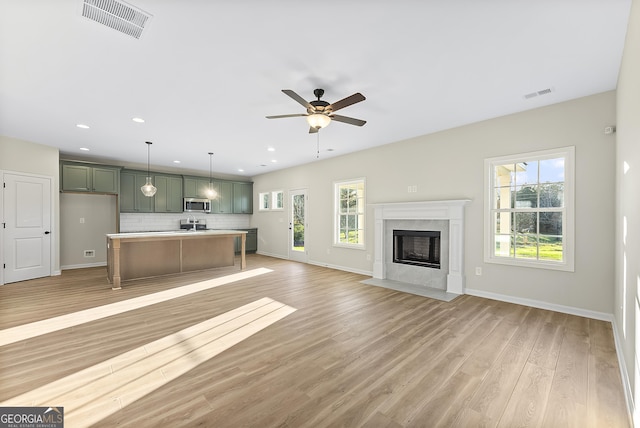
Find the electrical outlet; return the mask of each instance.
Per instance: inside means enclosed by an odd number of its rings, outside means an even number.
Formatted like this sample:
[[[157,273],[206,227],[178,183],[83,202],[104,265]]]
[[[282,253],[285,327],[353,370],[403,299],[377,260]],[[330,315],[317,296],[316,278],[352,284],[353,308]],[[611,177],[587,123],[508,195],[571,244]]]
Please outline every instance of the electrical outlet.
[[[371,260],[371,255],[369,254],[366,255],[366,260],[369,261]]]
[[[95,257],[95,250],[84,250],[84,257]]]
[[[482,268],[480,267],[476,267],[475,269],[475,273],[477,276],[481,276],[482,274]]]
[[[85,222],[85,218],[80,218],[79,220],[80,224],[84,224]]]

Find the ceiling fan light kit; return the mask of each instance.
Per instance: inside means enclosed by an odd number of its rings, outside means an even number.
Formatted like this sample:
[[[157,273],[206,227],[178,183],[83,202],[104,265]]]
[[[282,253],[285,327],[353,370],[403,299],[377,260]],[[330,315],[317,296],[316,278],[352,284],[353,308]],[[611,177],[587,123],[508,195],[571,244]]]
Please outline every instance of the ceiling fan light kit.
[[[307,116],[307,121],[310,126],[317,129],[320,129],[328,126],[331,121],[330,117],[324,114],[319,113],[315,113]]]
[[[283,92],[300,104],[306,109],[307,114],[292,114],[272,116],[267,116],[268,119],[295,117],[306,117],[307,121],[310,126],[309,133],[317,133],[319,129],[326,127],[334,120],[340,122],[358,126],[363,126],[366,121],[349,117],[336,115],[334,113],[341,109],[362,101],[366,99],[361,93],[357,93],[331,104],[321,99],[324,93],[324,89],[315,89],[314,94],[318,100],[307,101],[291,89],[284,89]]]

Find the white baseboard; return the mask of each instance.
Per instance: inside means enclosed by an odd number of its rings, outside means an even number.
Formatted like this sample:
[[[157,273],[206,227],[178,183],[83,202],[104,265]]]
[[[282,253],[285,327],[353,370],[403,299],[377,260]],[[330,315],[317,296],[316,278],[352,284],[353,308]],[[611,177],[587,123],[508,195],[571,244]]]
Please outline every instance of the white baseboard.
[[[330,264],[309,260],[308,263],[313,265],[325,267],[338,270],[354,273],[369,276],[373,276],[373,272],[350,268],[348,267]]]
[[[521,298],[511,296],[488,292],[481,290],[465,288],[465,294],[501,301],[548,310],[605,321],[613,322],[613,314],[605,313],[567,306],[550,303],[531,299]]]
[[[79,264],[73,265],[69,265],[61,266],[61,270],[65,270],[78,269],[84,268],[97,267],[105,266],[108,264],[105,262],[98,262],[96,263]]]
[[[615,345],[623,386],[627,408],[631,425],[632,426],[640,426],[640,421],[633,421],[633,416],[635,413],[635,406],[633,396],[633,392],[631,388],[630,375],[625,361],[620,337],[619,335],[620,331],[614,318],[612,322],[613,333]]]
[[[284,255],[272,253],[257,251],[256,254],[277,258],[284,259],[288,260],[288,255]]]

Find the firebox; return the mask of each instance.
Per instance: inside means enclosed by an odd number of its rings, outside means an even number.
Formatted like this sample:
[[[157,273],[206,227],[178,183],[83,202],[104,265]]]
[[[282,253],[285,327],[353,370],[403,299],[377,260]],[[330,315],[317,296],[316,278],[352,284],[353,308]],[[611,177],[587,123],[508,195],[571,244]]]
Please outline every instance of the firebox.
[[[441,265],[440,258],[440,245],[441,235],[440,231],[399,230],[393,230],[393,262],[398,263],[440,269]]]

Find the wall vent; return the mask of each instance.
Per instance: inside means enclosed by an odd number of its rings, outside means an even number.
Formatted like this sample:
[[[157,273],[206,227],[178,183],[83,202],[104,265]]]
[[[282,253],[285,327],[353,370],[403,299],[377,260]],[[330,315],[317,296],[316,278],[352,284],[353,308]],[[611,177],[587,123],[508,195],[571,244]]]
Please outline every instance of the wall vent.
[[[145,28],[152,16],[138,8],[121,1],[115,0],[83,0],[82,16],[137,39],[141,37]]]
[[[552,92],[552,90],[551,88],[547,88],[542,90],[523,95],[525,99],[529,99],[548,94]]]

